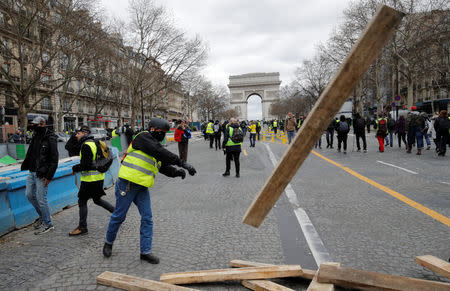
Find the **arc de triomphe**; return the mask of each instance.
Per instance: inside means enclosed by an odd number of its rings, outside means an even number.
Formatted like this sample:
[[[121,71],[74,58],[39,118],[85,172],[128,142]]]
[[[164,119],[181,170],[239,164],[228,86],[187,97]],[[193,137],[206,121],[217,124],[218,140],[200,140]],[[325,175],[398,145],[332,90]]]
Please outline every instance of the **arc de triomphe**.
[[[230,91],[230,100],[231,108],[235,109],[238,113],[238,119],[243,120],[247,120],[247,101],[250,95],[258,95],[262,101],[262,116],[263,120],[269,120],[275,118],[277,118],[269,113],[270,107],[272,103],[278,101],[280,97],[280,86],[281,82],[279,78],[279,72],[275,72],[271,73],[252,73],[240,75],[229,76],[229,82],[228,87]]]

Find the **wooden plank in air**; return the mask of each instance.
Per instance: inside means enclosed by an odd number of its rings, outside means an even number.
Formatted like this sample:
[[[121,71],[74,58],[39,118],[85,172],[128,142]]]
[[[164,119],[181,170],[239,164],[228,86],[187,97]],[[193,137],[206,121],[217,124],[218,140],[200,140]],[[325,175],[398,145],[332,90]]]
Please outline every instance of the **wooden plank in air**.
[[[317,280],[317,276],[319,271],[317,271],[309,286],[308,287],[307,291],[334,291],[334,285],[329,283],[319,283]],[[340,264],[338,263],[330,262],[326,262],[328,263],[324,263],[320,266],[325,265],[340,266]]]
[[[97,277],[97,283],[102,285],[109,286],[126,290],[137,291],[137,290],[142,291],[194,291],[197,289],[194,289],[178,286],[156,281],[146,279],[127,275],[113,272],[106,271]]]
[[[171,273],[162,274],[160,277],[160,281],[172,284],[187,284],[211,282],[217,282],[239,280],[270,279],[268,278],[298,277],[303,273],[301,267],[297,265],[284,265],[280,266],[274,266],[252,267],[245,268],[225,269],[207,270],[187,272]]]
[[[252,267],[271,266],[275,266],[272,264],[268,264],[250,261],[240,260],[233,260],[231,261],[230,262],[230,267],[235,267],[239,268],[246,267]],[[315,276],[316,272],[315,270],[305,269],[302,268],[302,274],[298,276],[300,277],[311,280]]]
[[[425,255],[421,256],[417,256],[415,259],[415,262],[420,265],[430,270],[439,275],[443,276],[447,278],[450,278],[450,263],[431,255]]]
[[[342,105],[347,99],[361,78],[379,54],[401,20],[404,14],[386,6],[381,6],[376,13],[352,49],[339,70],[320,96],[291,145],[284,154],[269,178],[244,215],[243,222],[252,226],[258,227],[273,207],[292,178],[296,173],[331,120],[335,116]]]
[[[294,291],[294,290],[275,283],[267,280],[244,280],[243,282],[242,280],[242,285],[249,289],[256,291]]]
[[[424,280],[413,278],[391,275],[380,273],[360,270],[342,267],[333,266],[322,264],[321,265],[318,272],[317,281],[320,283],[330,283],[336,285],[353,288],[368,290],[396,290],[421,291],[450,290],[450,284],[442,282]]]

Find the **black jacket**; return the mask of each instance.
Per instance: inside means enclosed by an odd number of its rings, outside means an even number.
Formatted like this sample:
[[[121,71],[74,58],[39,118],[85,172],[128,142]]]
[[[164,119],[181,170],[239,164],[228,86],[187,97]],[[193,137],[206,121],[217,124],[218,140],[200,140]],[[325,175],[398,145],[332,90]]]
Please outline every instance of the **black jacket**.
[[[75,156],[79,156],[81,147],[81,143],[77,140],[76,135],[76,133],[72,133],[71,137],[70,137],[65,146],[65,148],[68,152],[70,157]]]
[[[178,169],[172,166],[173,165],[182,166],[184,162],[178,156],[164,148],[161,143],[154,139],[150,133],[145,131],[136,136],[132,142],[132,147],[137,150],[140,150],[155,158],[156,160],[161,162],[161,167],[159,170],[159,172],[169,177],[176,177],[177,171]]]
[[[90,141],[94,142],[94,140],[92,136],[89,135],[84,137],[79,141],[78,142],[78,147],[82,149],[78,152],[78,156],[81,151],[81,155],[80,164],[75,165],[71,168],[75,172],[86,171],[95,170],[95,167],[93,161],[93,154],[90,146],[85,143],[86,141]],[[99,154],[99,149],[97,146],[97,153],[95,154]]]
[[[41,135],[39,134],[34,134],[29,147],[24,161],[21,166],[21,170],[28,170],[35,171],[38,178],[45,178],[51,180],[55,173],[58,166],[58,162],[59,158],[57,144],[57,137],[52,130],[46,128],[45,133]]]
[[[226,146],[226,142],[227,144],[229,137],[230,139],[229,132],[229,128],[230,126],[234,128],[235,129],[240,127],[239,124],[230,124],[224,131],[224,136],[223,143],[222,145],[224,149],[226,149],[227,152],[241,152],[241,147],[240,145]]]

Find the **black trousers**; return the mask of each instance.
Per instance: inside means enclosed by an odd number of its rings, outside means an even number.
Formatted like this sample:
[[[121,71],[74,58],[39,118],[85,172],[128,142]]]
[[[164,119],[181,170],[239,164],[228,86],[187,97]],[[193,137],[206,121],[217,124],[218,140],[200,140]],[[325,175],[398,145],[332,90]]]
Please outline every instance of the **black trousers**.
[[[210,148],[213,148],[214,138],[214,134],[209,134],[210,144]]]
[[[338,148],[340,151],[341,147],[341,143],[343,143],[343,148],[345,152],[347,149],[347,133],[338,133],[337,137],[338,139]]]
[[[216,151],[218,149],[221,149],[221,134],[215,134],[214,137]]]
[[[79,210],[79,228],[82,229],[87,229],[87,220],[88,210],[87,201],[89,200],[80,199],[78,200]],[[113,213],[114,209],[114,206],[113,206],[108,202],[99,197],[94,199],[93,198],[94,203],[102,207],[111,213]]]
[[[366,138],[365,133],[356,133],[356,139],[357,149],[359,150],[361,149],[360,144],[360,138],[362,139],[363,143],[363,150],[366,150],[367,148]]]
[[[239,160],[240,152],[227,152],[226,157],[226,172],[228,173],[230,172],[231,164],[231,159],[233,159],[235,164],[236,171],[236,175],[240,173],[240,164]]]
[[[179,142],[178,144],[179,154],[180,159],[181,159],[185,162],[187,162],[188,148],[188,143],[183,143]]]
[[[406,137],[406,133],[404,132],[402,133],[397,133],[398,143],[399,147],[401,147],[401,142],[402,140],[405,145],[406,148],[407,146]]]

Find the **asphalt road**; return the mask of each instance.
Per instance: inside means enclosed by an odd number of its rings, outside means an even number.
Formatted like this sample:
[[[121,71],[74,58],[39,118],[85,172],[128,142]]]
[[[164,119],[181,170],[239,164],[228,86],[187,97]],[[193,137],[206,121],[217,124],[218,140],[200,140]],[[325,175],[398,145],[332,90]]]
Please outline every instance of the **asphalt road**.
[[[95,277],[104,271],[114,271],[157,280],[162,273],[227,267],[230,260],[240,259],[279,264],[300,264],[303,268],[317,268],[317,263],[326,259],[339,262],[344,266],[432,280],[446,280],[413,263],[416,255],[431,254],[446,260],[450,257],[450,231],[447,223],[450,212],[450,158],[436,156],[433,151],[424,151],[423,156],[409,155],[397,148],[387,148],[386,153],[378,153],[376,140],[370,135],[367,153],[354,152],[350,135],[348,154],[339,153],[334,149],[318,149],[308,157],[275,207],[258,229],[242,224],[241,220],[246,210],[274,168],[273,162],[279,159],[287,147],[279,140],[257,143],[255,148],[250,148],[246,139],[241,156],[241,178],[234,177],[234,165],[230,177],[222,177],[225,167],[223,152],[211,149],[203,139],[191,140],[188,161],[196,167],[198,175],[184,179],[173,179],[158,175],[155,187],[151,190],[152,208],[155,222],[153,252],[161,258],[160,265],[150,265],[139,261],[139,215],[135,206],[131,208],[114,245],[112,258],[104,259],[101,252],[109,216],[106,211],[90,203],[88,221],[89,235],[74,238],[67,235],[77,224],[78,207],[72,207],[53,216],[56,230],[44,236],[34,236],[32,228],[25,228],[0,238],[0,289],[5,290],[104,290],[109,288],[96,284]],[[237,282],[192,286],[201,290],[247,290]],[[302,280],[281,280],[282,284],[300,290],[307,288],[309,282]],[[107,199],[114,202],[113,189],[108,191]],[[167,149],[177,153],[176,144],[170,144]]]

